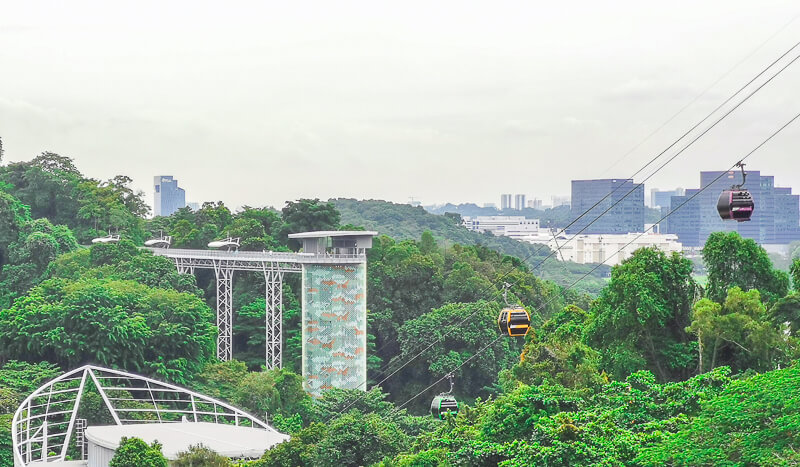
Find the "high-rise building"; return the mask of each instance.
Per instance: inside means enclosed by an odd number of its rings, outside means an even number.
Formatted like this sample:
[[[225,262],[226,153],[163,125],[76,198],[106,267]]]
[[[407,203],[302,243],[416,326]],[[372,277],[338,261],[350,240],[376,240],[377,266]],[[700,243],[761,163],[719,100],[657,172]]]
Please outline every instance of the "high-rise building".
[[[552,202],[552,206],[553,208],[564,205],[570,205],[571,201],[569,196],[552,196],[551,198]]]
[[[743,237],[752,239],[761,244],[787,244],[800,239],[800,195],[791,194],[791,188],[774,187],[774,176],[762,176],[759,171],[747,171],[747,180],[744,187],[750,191],[754,199],[754,211],[750,221],[746,222],[723,221],[719,216],[716,205],[721,191],[741,182],[740,172],[709,171],[700,173],[701,187],[709,186],[700,193],[700,189],[687,189],[684,195],[671,197],[669,207],[662,207],[662,214],[672,212],[662,224],[661,232],[676,234],[685,247],[699,247],[703,245],[710,234],[717,231],[737,231]],[[724,174],[722,178],[712,183],[720,174]]]
[[[527,200],[526,205],[529,208],[540,210],[543,208],[543,201],[538,199],[535,199],[531,200]]]
[[[517,210],[521,210],[525,208],[525,203],[526,195],[522,194],[516,194],[514,197],[514,209]]]
[[[171,176],[154,176],[154,216],[169,216],[181,208],[186,206],[185,195],[184,189],[178,187],[178,181]]]
[[[685,194],[685,190],[679,187],[674,190],[664,190],[652,189],[650,195],[650,207],[655,208],[670,207],[670,201],[672,196],[682,196]]]
[[[200,203],[198,202],[187,202],[186,205],[186,207],[190,208],[191,210],[196,212],[197,211],[200,209]]]
[[[645,215],[644,204],[644,184],[635,184],[632,179],[598,179],[596,180],[572,180],[571,215],[574,220],[582,215],[566,232],[571,233],[577,233],[584,229],[581,233],[590,234],[643,232]]]
[[[510,194],[501,194],[501,210],[510,209],[511,207],[512,195]]]

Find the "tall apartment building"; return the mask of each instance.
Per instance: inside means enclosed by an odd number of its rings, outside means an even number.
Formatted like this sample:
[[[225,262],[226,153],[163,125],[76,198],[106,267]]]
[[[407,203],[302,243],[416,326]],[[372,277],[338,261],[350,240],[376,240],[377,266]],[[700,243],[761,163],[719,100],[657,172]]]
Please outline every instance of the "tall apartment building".
[[[534,199],[532,200],[527,200],[526,205],[529,208],[536,209],[540,210],[543,209],[543,201],[539,199]]]
[[[516,194],[514,197],[514,209],[517,210],[521,210],[525,208],[526,207],[525,205],[526,195],[522,194]]]
[[[551,199],[553,208],[558,207],[564,205],[570,205],[571,201],[569,196],[552,196]]]
[[[571,213],[572,219],[576,219],[588,210],[588,212],[579,219],[568,229],[566,233],[577,233],[584,229],[582,233],[587,234],[618,234],[634,232],[643,232],[645,215],[644,202],[644,184],[635,184],[632,179],[599,179],[595,180],[572,180]]]
[[[512,195],[510,194],[501,194],[501,210],[510,209],[512,205]]]
[[[168,216],[180,209],[186,206],[185,195],[184,189],[178,187],[178,181],[171,176],[154,176],[154,216]]]
[[[755,206],[750,222],[734,222],[721,220],[716,208],[717,201],[721,191],[741,182],[740,172],[707,171],[700,173],[701,187],[710,186],[700,193],[700,189],[687,189],[683,196],[671,196],[669,207],[662,207],[663,214],[673,211],[662,224],[661,231],[676,234],[684,246],[691,247],[703,246],[710,233],[720,231],[736,231],[743,237],[752,239],[761,244],[787,244],[800,238],[800,195],[792,194],[790,188],[774,187],[774,176],[762,176],[760,171],[748,171],[746,187],[753,195]],[[720,174],[724,174],[722,178],[712,183]]]

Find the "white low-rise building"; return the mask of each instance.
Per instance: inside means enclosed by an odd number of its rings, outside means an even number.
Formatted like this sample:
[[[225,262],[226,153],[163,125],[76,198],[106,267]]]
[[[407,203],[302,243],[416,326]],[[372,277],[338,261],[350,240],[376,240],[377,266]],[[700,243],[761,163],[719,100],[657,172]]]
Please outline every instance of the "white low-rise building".
[[[683,249],[676,235],[670,234],[644,233],[610,234],[564,235],[559,235],[557,230],[539,230],[538,235],[529,235],[518,239],[536,244],[545,244],[554,251],[560,249],[556,255],[557,259],[581,264],[594,263],[603,263],[610,266],[618,265],[633,254],[638,249],[646,247],[654,247],[668,254],[675,252],[681,253]]]
[[[463,225],[470,230],[480,232],[489,232],[497,236],[506,236],[520,240],[531,235],[537,235],[539,232],[539,219],[529,219],[523,216],[480,216],[470,217],[466,216],[462,218]]]

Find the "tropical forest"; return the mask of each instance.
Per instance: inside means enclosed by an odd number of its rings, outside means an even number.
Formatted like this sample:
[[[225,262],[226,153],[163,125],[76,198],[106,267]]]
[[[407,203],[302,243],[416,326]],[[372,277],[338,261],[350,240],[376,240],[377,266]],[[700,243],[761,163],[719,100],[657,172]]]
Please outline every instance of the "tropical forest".
[[[614,268],[559,262],[548,248],[464,230],[457,213],[431,214],[420,208],[380,201],[297,199],[278,207],[229,207],[217,200],[157,218],[124,174],[104,181],[84,176],[71,158],[47,151],[29,161],[0,165],[0,467],[12,467],[11,415],[33,390],[64,372],[88,363],[141,374],[223,400],[265,421],[291,438],[266,451],[260,458],[232,460],[197,445],[171,465],[308,466],[779,466],[800,464],[800,251],[786,269],[777,267],[760,245],[733,232],[713,232],[696,260],[643,247]],[[179,273],[174,262],[142,247],[149,238],[171,235],[173,248],[202,249],[219,238],[241,238],[240,251],[298,252],[293,232],[375,230],[378,234],[367,254],[367,384],[361,389],[331,389],[317,399],[306,393],[302,383],[301,277],[287,274],[283,286],[283,368],[265,367],[265,275],[238,272],[233,283],[233,359],[217,359],[216,289],[213,270]],[[122,443],[111,465],[167,465],[158,444],[131,438]],[[529,312],[530,329],[525,336],[506,336],[498,330],[498,314],[511,303]],[[97,394],[89,391],[78,412],[92,424],[110,421]],[[431,400],[446,392],[458,401],[458,412],[430,415]],[[92,244],[92,239],[118,233],[120,241]]]

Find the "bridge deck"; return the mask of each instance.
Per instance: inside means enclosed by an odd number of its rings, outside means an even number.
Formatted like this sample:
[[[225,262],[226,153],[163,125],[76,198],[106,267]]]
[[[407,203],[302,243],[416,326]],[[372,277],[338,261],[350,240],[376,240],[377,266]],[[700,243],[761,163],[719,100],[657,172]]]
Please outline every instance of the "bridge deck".
[[[187,266],[191,266],[195,268],[204,268],[213,269],[215,264],[235,269],[254,270],[272,269],[276,268],[290,272],[299,271],[302,264],[354,264],[366,262],[366,254],[338,254],[328,253],[322,254],[285,252],[229,251],[189,249],[146,248],[156,255],[178,260]]]

